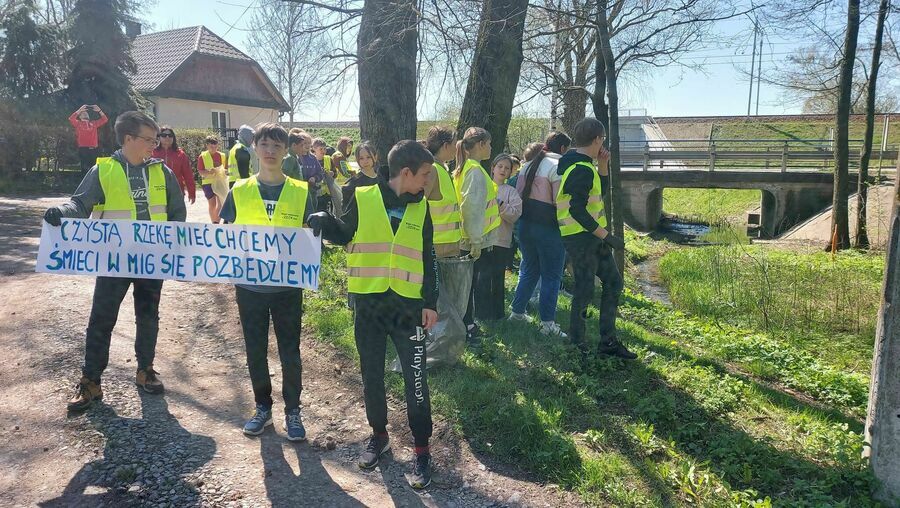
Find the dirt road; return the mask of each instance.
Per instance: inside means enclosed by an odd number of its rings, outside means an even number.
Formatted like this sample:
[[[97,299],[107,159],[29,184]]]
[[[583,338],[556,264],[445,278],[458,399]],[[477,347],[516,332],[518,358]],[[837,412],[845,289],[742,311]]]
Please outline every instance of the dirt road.
[[[125,299],[113,337],[109,368],[103,377],[104,401],[81,415],[66,415],[65,403],[78,379],[94,280],[88,277],[46,275],[33,273],[43,210],[61,198],[0,198],[0,387],[0,506],[445,506],[449,507],[514,505],[545,506],[578,505],[578,499],[551,486],[540,485],[511,467],[476,456],[448,424],[437,418],[432,447],[437,466],[433,485],[420,494],[409,488],[403,475],[411,468],[412,450],[402,400],[389,400],[393,454],[374,472],[361,472],[354,463],[369,430],[363,409],[361,385],[357,368],[333,349],[305,336],[301,344],[304,370],[303,417],[311,442],[298,444],[287,443],[278,423],[258,438],[247,438],[240,430],[253,405],[233,291],[227,284],[164,283],[156,367],[167,387],[165,397],[142,395],[133,384],[135,366],[133,349],[134,317],[130,295]],[[275,384],[277,422],[283,413],[278,401],[280,373],[272,337],[270,344],[270,366]],[[189,206],[189,221],[205,222],[205,202]]]

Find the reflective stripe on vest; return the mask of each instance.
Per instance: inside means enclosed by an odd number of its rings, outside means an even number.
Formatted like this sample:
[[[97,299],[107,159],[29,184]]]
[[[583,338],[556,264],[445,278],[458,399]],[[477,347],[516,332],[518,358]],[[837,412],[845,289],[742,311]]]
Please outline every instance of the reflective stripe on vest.
[[[98,174],[99,179],[104,195],[104,204],[95,205],[91,214],[91,218],[137,220],[137,212],[129,180],[125,169],[118,160],[110,157],[97,158]],[[165,176],[162,162],[149,165],[146,169],[148,176],[147,181],[147,188],[148,212],[152,221],[167,221],[167,196]]]
[[[215,166],[214,160],[212,154],[208,151],[203,151],[200,155],[204,165],[204,169],[208,171],[213,169]],[[201,175],[201,183],[204,185],[213,183],[214,178],[207,176]]]
[[[228,175],[229,182],[234,182],[241,178],[236,157],[237,150],[245,147],[240,142],[236,142],[229,152],[228,159],[226,166]]]
[[[560,230],[562,236],[567,236],[587,231],[571,216],[570,201],[572,196],[563,192],[568,177],[576,166],[582,166],[590,169],[593,175],[593,181],[586,208],[588,213],[596,220],[600,227],[606,228],[607,224],[602,197],[601,181],[598,172],[592,163],[578,162],[566,169],[561,180],[560,186],[556,197],[557,219]]]
[[[464,163],[463,169],[456,178],[456,193],[458,202],[463,203],[461,192],[462,184],[467,174],[474,169],[480,170],[484,180],[486,188],[485,219],[482,234],[485,235],[500,226],[501,222],[497,200],[497,186],[492,180],[482,166],[476,161],[469,159]],[[464,224],[461,230],[461,238],[468,239]]]
[[[433,244],[449,244],[458,242],[462,235],[460,228],[461,221],[456,191],[449,173],[442,164],[435,162],[434,166],[441,194],[441,199],[428,202],[434,229]]]
[[[396,234],[394,234],[378,184],[355,188],[359,220],[357,230],[348,248],[348,292],[359,294],[383,293],[389,289],[406,298],[421,299],[424,280],[423,247],[422,232],[425,220],[427,205],[424,200],[417,203],[408,203]]]
[[[232,191],[236,213],[235,224],[265,225],[302,228],[308,196],[308,187],[306,182],[287,177],[271,218],[269,217],[259,190],[258,176],[254,176],[239,180],[233,187]]]

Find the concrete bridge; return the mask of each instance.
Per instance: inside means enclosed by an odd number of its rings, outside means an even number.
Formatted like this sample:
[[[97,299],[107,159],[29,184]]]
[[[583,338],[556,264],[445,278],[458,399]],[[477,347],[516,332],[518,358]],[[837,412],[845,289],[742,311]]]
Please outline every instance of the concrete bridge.
[[[625,222],[639,231],[650,231],[656,227],[662,215],[663,189],[668,188],[759,189],[762,193],[761,206],[761,228],[765,236],[773,237],[797,223],[811,217],[831,204],[833,191],[833,174],[820,172],[731,171],[685,170],[646,171],[622,170],[621,175],[622,198]],[[850,181],[856,183],[857,173],[850,173]]]

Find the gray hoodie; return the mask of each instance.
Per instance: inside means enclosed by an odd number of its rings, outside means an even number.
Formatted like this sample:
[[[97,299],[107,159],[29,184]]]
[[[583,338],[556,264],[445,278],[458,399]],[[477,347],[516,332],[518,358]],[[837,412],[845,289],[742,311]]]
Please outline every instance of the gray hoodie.
[[[253,146],[253,140],[255,133],[254,129],[250,126],[245,124],[238,129],[238,139],[240,142],[247,150],[250,155],[250,172],[251,176],[259,173],[259,160],[257,155]]]
[[[98,166],[94,165],[88,172],[72,196],[69,202],[58,207],[63,217],[74,218],[85,218],[89,217],[94,206],[105,203],[105,196],[99,180]],[[119,161],[127,173],[137,211],[137,220],[150,220],[147,195],[148,165],[162,161],[158,159],[150,159],[138,165],[130,165],[119,149],[111,156]],[[163,164],[167,193],[167,206],[168,220],[183,222],[186,218],[186,209],[181,189],[173,172]]]

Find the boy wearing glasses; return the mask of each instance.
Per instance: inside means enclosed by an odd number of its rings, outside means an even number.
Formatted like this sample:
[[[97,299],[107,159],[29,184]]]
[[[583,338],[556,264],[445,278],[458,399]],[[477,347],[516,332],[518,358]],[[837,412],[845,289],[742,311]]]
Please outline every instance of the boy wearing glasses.
[[[150,157],[158,142],[159,127],[149,116],[136,111],[130,111],[117,116],[114,129],[120,148],[109,158],[100,158],[87,174],[68,203],[47,209],[43,217],[51,226],[59,226],[62,218],[94,218],[152,221],[185,221],[186,211],[181,189],[174,174],[162,161]],[[86,333],[86,342],[82,376],[68,405],[70,412],[83,410],[102,397],[101,376],[108,363],[111,335],[117,320],[120,306],[128,290],[132,285],[136,320],[135,352],[137,359],[136,384],[147,392],[157,394],[163,392],[163,385],[153,367],[158,331],[158,312],[162,280],[97,276],[91,313]]]

